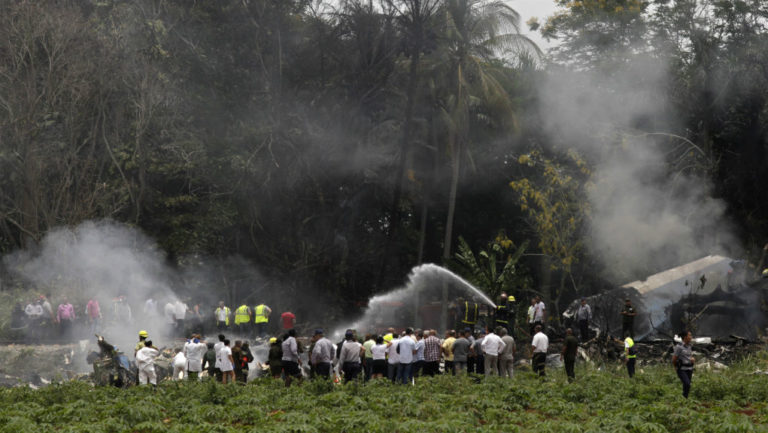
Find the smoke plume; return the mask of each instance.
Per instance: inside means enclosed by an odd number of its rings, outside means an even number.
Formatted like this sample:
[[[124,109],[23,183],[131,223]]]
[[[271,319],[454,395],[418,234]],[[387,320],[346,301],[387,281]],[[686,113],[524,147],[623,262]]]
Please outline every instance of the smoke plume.
[[[541,108],[547,133],[561,150],[575,148],[594,164],[592,185],[587,191],[591,214],[587,237],[587,249],[604,264],[603,275],[616,283],[622,283],[714,253],[734,253],[736,243],[725,217],[726,207],[723,201],[714,197],[711,183],[706,179],[707,157],[698,146],[684,138],[685,130],[666,92],[670,78],[669,69],[662,61],[636,57],[634,61],[616,68],[585,72],[552,73],[540,88]]]

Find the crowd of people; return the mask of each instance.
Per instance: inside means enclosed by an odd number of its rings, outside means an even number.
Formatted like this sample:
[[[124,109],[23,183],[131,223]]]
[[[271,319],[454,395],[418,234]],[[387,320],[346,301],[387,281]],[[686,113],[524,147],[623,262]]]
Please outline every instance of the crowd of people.
[[[11,329],[23,331],[25,340],[35,342],[64,342],[88,338],[94,334],[101,333],[109,327],[125,328],[133,326],[137,323],[159,325],[163,327],[161,334],[165,336],[180,337],[194,333],[200,334],[211,333],[215,330],[231,331],[242,337],[262,337],[277,330],[271,321],[272,309],[264,304],[252,306],[243,305],[233,310],[223,304],[222,300],[216,308],[208,307],[201,303],[193,303],[188,299],[171,298],[157,299],[151,297],[132,307],[127,297],[122,295],[116,297],[104,308],[95,296],[82,303],[71,303],[66,296],[60,296],[58,305],[54,308],[50,294],[38,296],[26,304],[18,302],[12,310]],[[293,328],[296,318],[294,313],[286,311],[280,315],[282,331]]]

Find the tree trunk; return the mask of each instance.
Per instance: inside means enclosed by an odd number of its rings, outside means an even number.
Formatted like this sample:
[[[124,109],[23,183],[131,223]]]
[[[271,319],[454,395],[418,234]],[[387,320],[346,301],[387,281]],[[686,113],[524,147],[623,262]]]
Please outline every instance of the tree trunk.
[[[450,259],[453,224],[460,168],[461,144],[461,139],[454,137],[454,145],[452,151],[452,172],[448,212],[446,223],[443,254],[443,264],[447,264],[448,260]],[[447,324],[448,290],[447,286],[444,282],[442,289],[441,322],[444,326],[444,329],[448,329]]]

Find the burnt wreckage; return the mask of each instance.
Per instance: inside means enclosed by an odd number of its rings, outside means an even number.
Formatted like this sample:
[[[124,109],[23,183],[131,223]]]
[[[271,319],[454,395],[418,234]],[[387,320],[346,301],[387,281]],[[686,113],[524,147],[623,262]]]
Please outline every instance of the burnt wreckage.
[[[767,325],[765,296],[768,288],[768,279],[751,277],[752,272],[744,262],[717,255],[711,255],[690,263],[655,274],[642,281],[636,281],[599,295],[588,297],[587,301],[593,311],[592,330],[602,335],[621,336],[621,311],[625,299],[630,299],[638,314],[635,318],[634,327],[635,337],[639,340],[668,339],[688,328],[697,336],[706,336],[716,340],[756,340],[764,334]],[[580,303],[576,299],[563,314],[567,324],[573,320]]]

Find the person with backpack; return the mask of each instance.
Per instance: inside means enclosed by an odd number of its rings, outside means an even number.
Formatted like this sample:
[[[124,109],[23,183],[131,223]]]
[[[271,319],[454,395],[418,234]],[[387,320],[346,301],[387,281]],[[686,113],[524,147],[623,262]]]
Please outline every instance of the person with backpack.
[[[246,342],[242,344],[241,349],[239,371],[237,378],[238,382],[247,383],[248,378],[249,374],[249,365],[254,359],[253,355],[249,347],[249,343]]]

